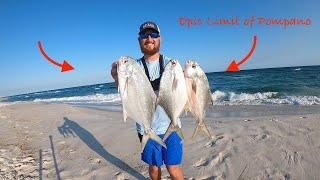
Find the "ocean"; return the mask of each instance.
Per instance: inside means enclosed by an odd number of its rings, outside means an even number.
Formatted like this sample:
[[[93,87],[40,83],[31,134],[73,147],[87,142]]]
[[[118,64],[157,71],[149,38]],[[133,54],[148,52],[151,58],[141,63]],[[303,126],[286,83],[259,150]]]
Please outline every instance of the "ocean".
[[[276,104],[284,104],[305,106],[314,105],[320,105],[320,66],[304,66],[300,67],[291,67],[247,70],[243,70],[234,73],[220,72],[206,73],[211,87],[213,100],[215,105],[253,105]],[[2,104],[9,103],[30,102],[64,103],[76,105],[107,107],[118,107],[122,103],[116,87],[113,82],[100,84],[52,90],[4,97],[1,101]]]

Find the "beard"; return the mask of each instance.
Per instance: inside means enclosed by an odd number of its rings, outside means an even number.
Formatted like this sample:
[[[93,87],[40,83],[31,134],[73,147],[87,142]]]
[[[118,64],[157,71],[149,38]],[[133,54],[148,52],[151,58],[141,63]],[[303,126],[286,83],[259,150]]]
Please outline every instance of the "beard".
[[[159,52],[160,50],[160,44],[156,46],[152,49],[151,50],[146,48],[142,45],[140,45],[141,52],[144,54],[148,55],[152,55]]]

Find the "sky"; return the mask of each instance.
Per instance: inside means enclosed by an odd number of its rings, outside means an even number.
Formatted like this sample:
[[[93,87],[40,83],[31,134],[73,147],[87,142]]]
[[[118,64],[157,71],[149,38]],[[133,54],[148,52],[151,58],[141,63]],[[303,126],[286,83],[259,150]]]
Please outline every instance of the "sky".
[[[188,59],[195,59],[206,72],[214,72],[225,71],[232,60],[240,61],[249,51],[252,45],[254,35],[258,36],[256,48],[252,55],[240,68],[241,70],[277,67],[320,65],[319,43],[320,39],[319,12],[320,2],[316,0],[260,0],[225,0],[143,1],[93,1],[68,0],[42,1],[0,0],[0,97],[46,90],[102,83],[111,82],[110,69],[112,63],[122,56],[127,55],[136,58],[142,57],[137,39],[137,35],[140,24],[148,20],[154,21],[159,25],[161,32],[161,53],[169,57],[178,59],[182,65]],[[280,19],[311,19],[311,25],[290,26],[284,27],[280,25],[259,25],[257,21],[258,17]],[[38,40],[42,42],[43,48],[50,57],[60,63],[67,60],[76,70],[61,73],[60,68],[47,61],[40,52],[37,45]],[[239,25],[221,25],[209,26],[205,23],[207,18],[216,19],[230,19],[234,17],[239,17]],[[201,19],[203,24],[188,27],[179,23],[179,18]],[[252,17],[256,17],[252,27],[244,25],[244,21]]]

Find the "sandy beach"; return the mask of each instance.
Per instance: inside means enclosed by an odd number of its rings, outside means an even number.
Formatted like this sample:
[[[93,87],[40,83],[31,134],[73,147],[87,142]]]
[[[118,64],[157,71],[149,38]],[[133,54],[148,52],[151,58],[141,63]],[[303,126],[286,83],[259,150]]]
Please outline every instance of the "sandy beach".
[[[140,160],[140,150],[134,122],[129,119],[125,124],[122,119],[122,112],[112,111],[61,104],[29,103],[6,105],[0,106],[0,179],[43,179],[141,179],[148,178],[147,165]],[[189,115],[182,117],[182,128],[186,138],[184,142],[184,156],[182,166],[186,179],[295,179],[299,180],[308,179],[320,179],[320,106],[267,105],[253,106],[237,105],[239,106],[215,106],[210,108],[206,119],[206,123],[214,135],[214,140],[209,140],[202,133],[193,140],[189,139],[195,127],[194,119]],[[162,179],[171,179],[163,166]]]

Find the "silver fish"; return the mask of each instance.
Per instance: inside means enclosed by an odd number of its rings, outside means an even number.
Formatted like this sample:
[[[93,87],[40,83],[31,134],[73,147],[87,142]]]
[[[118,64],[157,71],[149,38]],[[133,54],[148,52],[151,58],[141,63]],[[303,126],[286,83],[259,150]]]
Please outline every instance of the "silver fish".
[[[136,121],[139,124],[143,126],[144,132],[141,145],[142,152],[149,138],[154,140],[163,146],[166,147],[162,140],[151,128],[152,119],[155,111],[156,103],[156,96],[148,79],[144,71],[134,59],[126,56],[119,59],[117,63],[118,81],[119,83],[118,88],[122,102],[123,109],[123,113],[124,121],[129,117]]]
[[[160,81],[159,94],[157,101],[158,105],[162,106],[165,111],[170,118],[171,122],[164,136],[163,141],[172,133],[170,132],[176,131],[181,138],[184,139],[181,129],[178,125],[177,120],[179,116],[183,110],[185,105],[187,102],[188,98],[185,80],[182,67],[177,60],[171,60],[166,66],[163,73]]]
[[[186,109],[189,109],[195,118],[197,122],[197,125],[193,133],[192,138],[194,138],[197,134],[199,130],[201,130],[205,132],[208,137],[212,139],[213,137],[210,132],[206,126],[204,122],[204,118],[206,114],[206,112],[207,106],[209,102],[212,102],[212,99],[211,92],[208,80],[204,72],[201,68],[197,62],[190,60],[186,62],[184,74],[185,74],[186,81],[188,93],[188,104]]]

